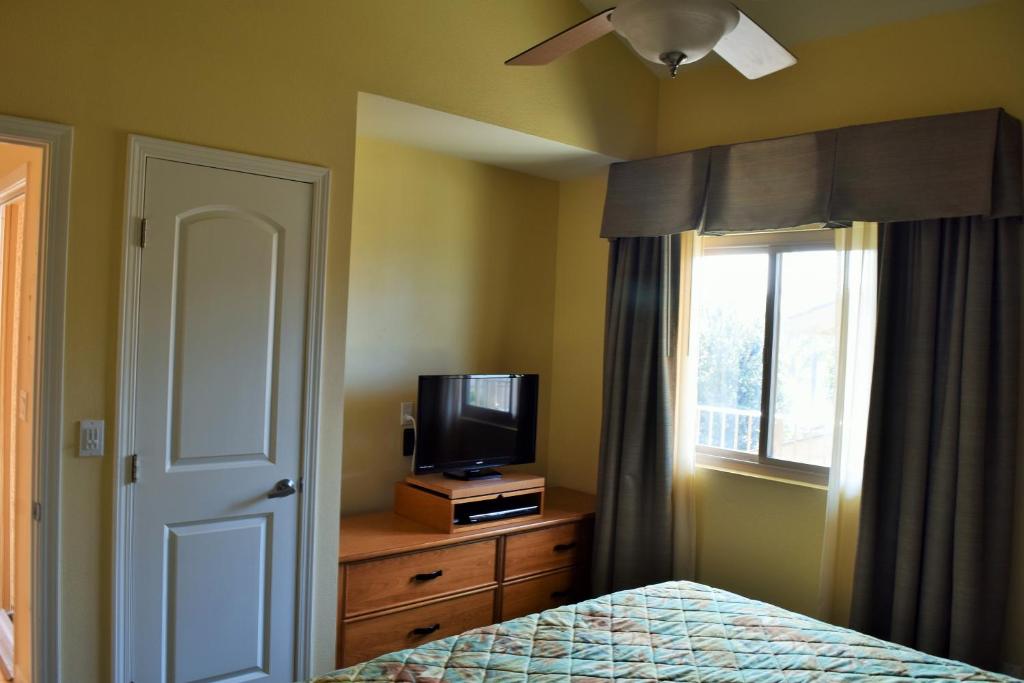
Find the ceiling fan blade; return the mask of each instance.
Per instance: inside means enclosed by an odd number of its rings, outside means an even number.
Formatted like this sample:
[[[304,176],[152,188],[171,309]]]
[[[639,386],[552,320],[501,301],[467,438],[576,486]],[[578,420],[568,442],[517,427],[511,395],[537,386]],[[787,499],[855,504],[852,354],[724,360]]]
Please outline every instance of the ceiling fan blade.
[[[798,61],[794,56],[751,19],[741,11],[738,25],[715,45],[714,51],[748,79],[757,79],[793,65]]]
[[[613,27],[610,21],[610,17],[615,8],[609,8],[575,25],[507,60],[505,65],[527,66],[544,65],[589,43],[613,31]]]

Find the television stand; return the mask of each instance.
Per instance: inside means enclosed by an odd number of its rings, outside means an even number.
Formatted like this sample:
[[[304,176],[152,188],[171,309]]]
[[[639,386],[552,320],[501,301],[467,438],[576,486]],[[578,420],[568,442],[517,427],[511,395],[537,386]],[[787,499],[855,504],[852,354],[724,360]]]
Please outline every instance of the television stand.
[[[503,476],[501,472],[493,468],[467,468],[458,470],[444,471],[443,476],[450,479],[465,481],[473,481],[491,479],[499,479]]]
[[[545,482],[544,477],[518,472],[508,472],[498,479],[479,478],[466,480],[447,477],[441,474],[410,476],[395,485],[395,511],[398,515],[415,520],[446,533],[456,533],[537,517],[543,514]]]

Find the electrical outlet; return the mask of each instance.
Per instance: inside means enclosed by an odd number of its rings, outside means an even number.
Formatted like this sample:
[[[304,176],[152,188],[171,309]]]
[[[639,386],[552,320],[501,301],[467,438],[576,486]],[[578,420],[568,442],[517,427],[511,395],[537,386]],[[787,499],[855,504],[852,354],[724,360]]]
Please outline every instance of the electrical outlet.
[[[415,423],[415,403],[410,401],[411,402],[402,402],[400,406],[401,411],[400,414],[400,427],[412,427]]]
[[[79,457],[102,457],[104,449],[104,420],[82,420],[80,423],[79,446]]]

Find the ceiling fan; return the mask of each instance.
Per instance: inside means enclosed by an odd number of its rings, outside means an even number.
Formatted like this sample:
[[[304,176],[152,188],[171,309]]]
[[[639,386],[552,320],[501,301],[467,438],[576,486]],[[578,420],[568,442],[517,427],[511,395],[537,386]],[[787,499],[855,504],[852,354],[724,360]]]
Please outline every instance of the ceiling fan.
[[[623,0],[618,6],[607,9],[553,36],[506,61],[507,65],[525,66],[544,65],[613,31],[623,36],[641,57],[656,64],[664,64],[674,78],[680,66],[698,61],[712,50],[749,79],[756,79],[796,64],[796,58],[737,7],[726,0]]]

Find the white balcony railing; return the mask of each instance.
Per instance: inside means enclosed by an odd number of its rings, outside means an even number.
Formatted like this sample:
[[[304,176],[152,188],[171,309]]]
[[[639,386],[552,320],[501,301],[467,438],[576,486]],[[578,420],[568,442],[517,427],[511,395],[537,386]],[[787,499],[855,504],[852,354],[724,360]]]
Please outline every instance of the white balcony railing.
[[[698,426],[697,443],[702,446],[751,453],[757,453],[760,436],[761,412],[758,410],[742,409],[714,406],[698,405]]]

